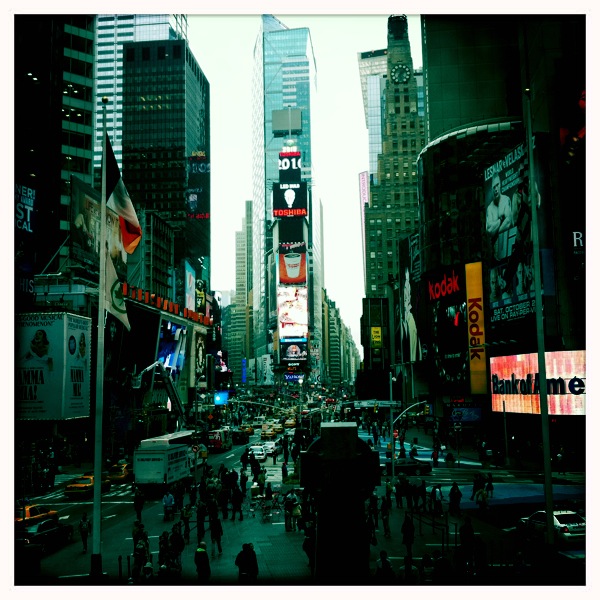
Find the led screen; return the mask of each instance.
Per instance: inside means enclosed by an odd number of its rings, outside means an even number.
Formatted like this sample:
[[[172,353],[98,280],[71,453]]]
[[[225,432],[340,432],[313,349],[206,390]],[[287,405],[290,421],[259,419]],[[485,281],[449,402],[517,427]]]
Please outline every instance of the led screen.
[[[228,404],[229,396],[229,392],[230,391],[226,390],[225,391],[221,391],[217,392],[214,393],[214,405],[217,406],[221,406],[226,405]]]
[[[298,338],[306,340],[308,336],[308,287],[278,286],[277,296],[278,318],[278,326],[279,338],[283,341],[289,338]]]
[[[492,411],[503,412],[503,401],[506,412],[533,414],[540,414],[538,359],[537,353],[490,358]],[[548,408],[548,415],[585,415],[586,351],[546,352],[546,373]]]
[[[297,183],[273,183],[273,217],[277,218],[288,217],[304,217],[308,215],[307,206],[307,187],[306,182],[301,182]]]

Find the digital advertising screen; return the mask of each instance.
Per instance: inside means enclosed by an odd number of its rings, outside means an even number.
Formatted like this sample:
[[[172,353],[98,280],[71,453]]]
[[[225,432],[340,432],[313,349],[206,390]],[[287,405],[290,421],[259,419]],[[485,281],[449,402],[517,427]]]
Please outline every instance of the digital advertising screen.
[[[188,260],[184,260],[184,265],[185,277],[184,286],[185,308],[194,311],[196,310],[196,272]]]
[[[184,366],[186,351],[186,339],[187,328],[179,324],[163,319],[160,328],[159,341],[157,359],[163,363],[165,367],[169,367],[174,371],[182,371]]]
[[[210,194],[211,172],[210,160],[206,153],[199,151],[188,157],[188,182],[185,192],[186,228],[186,242],[193,256],[203,257],[210,256],[210,233],[211,199]]]
[[[279,183],[301,183],[301,171],[302,165],[301,152],[295,150],[291,150],[288,152],[280,152],[278,161],[279,179]]]
[[[464,265],[456,265],[429,273],[424,279],[427,290],[431,329],[431,348],[436,369],[437,381],[442,390],[448,392],[465,393],[470,383],[468,336],[468,313],[467,309],[465,271]]]
[[[507,412],[527,414],[540,414],[540,388],[537,353],[490,358],[492,410],[496,412]],[[545,353],[546,365],[546,384],[549,415],[585,415],[586,387],[586,350],[579,351],[567,351],[549,352]]]
[[[305,224],[303,219],[280,220],[277,226],[278,230],[279,244],[278,261],[279,285],[305,285],[307,282],[307,260],[305,230]]]
[[[280,345],[280,361],[283,363],[292,361],[306,361],[308,357],[308,343],[306,340],[302,341],[299,337],[298,339],[293,339],[281,340]]]
[[[228,404],[229,398],[229,393],[228,389],[223,391],[219,391],[214,393],[214,405],[217,406],[223,406]]]
[[[273,183],[273,218],[308,217],[307,186],[306,182],[290,183],[280,183]]]
[[[278,286],[277,293],[278,321],[278,332],[279,338],[282,342],[287,338],[296,338],[306,340],[308,337],[308,287],[300,287]]]

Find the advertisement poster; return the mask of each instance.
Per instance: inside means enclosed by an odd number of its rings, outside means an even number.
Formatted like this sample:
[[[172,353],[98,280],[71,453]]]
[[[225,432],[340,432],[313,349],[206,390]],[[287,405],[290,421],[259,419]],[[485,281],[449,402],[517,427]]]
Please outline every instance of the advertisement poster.
[[[72,194],[71,199],[71,235],[70,239],[71,249],[71,257],[79,263],[93,267],[93,272],[98,272],[99,258],[100,218],[100,206],[101,194],[76,177],[71,177]],[[119,280],[125,280],[127,273],[127,255],[123,246],[118,216],[111,210],[107,208],[106,213],[106,225],[107,247],[115,268]]]
[[[487,390],[487,377],[485,327],[482,276],[482,266],[481,262],[465,264],[467,298],[468,330],[467,336],[469,355],[471,394],[485,394]]]
[[[16,315],[15,415],[16,419],[60,420],[90,416],[91,332],[91,318],[65,313],[28,313]]]
[[[301,339],[306,341],[308,337],[308,287],[297,287],[279,286],[277,293],[278,319],[278,329],[279,337],[282,342],[288,338],[294,338]]]
[[[273,218],[304,217],[308,216],[307,190],[307,186],[306,182],[301,182],[297,183],[273,183]]]
[[[484,171],[484,191],[486,199],[486,211],[485,218],[487,238],[492,259],[489,272],[490,288],[489,293],[490,323],[495,327],[532,315],[535,311],[535,298],[532,231],[532,197],[536,199],[541,248],[544,248],[543,205],[543,186],[539,183],[544,181],[542,166],[536,159],[537,181],[530,190],[528,159],[526,145],[522,143]]]
[[[307,262],[306,245],[303,219],[294,219],[292,220],[283,220],[278,223],[279,243],[278,266],[280,285],[305,285],[307,282]]]
[[[211,231],[210,222],[211,200],[210,194],[211,168],[210,160],[205,152],[199,151],[188,157],[188,184],[185,193],[185,207],[187,220],[186,227],[186,243],[192,256],[201,257],[210,256]]]
[[[539,378],[537,353],[517,355],[490,358],[492,411],[503,412],[503,402],[506,412],[529,414],[540,414]],[[545,353],[548,409],[548,415],[586,415],[586,350],[580,351],[567,351],[549,352]]]
[[[467,311],[465,271],[464,265],[456,265],[429,273],[424,281],[427,288],[431,327],[432,352],[439,383],[442,393],[466,393],[469,387],[470,379],[468,338],[468,315]]]
[[[293,340],[282,340],[280,345],[281,349],[281,353],[280,358],[281,362],[298,361],[306,361],[308,357],[308,345],[307,341]]]

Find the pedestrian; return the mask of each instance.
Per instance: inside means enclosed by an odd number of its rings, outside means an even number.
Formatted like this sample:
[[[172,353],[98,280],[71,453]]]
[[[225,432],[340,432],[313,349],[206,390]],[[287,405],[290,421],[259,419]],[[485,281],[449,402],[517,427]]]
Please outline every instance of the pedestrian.
[[[132,539],[134,551],[137,543],[139,539],[140,535],[144,528],[143,524],[138,520],[136,520],[133,525],[132,530]]]
[[[566,474],[564,463],[564,458],[565,452],[563,446],[561,446],[556,456],[557,472],[559,475],[562,474]]]
[[[262,468],[258,476],[258,481],[257,481],[259,489],[259,493],[262,497],[264,494],[264,492],[266,480],[266,469]]]
[[[170,546],[169,545],[169,532],[165,530],[159,537],[158,544],[159,549],[158,554],[158,562],[159,566],[167,565],[169,561]]]
[[[402,488],[402,484],[399,477],[397,477],[395,482],[394,485],[394,491],[396,506],[396,508],[403,508],[402,492],[403,492]]]
[[[287,459],[285,459],[285,461],[282,465],[282,482],[284,483],[288,476]]]
[[[373,427],[373,442],[375,447],[379,446],[378,445],[379,439],[379,435],[377,431],[375,424]]]
[[[402,544],[406,547],[408,557],[412,559],[412,546],[414,542],[415,533],[415,529],[414,524],[410,515],[407,511],[401,529],[403,536]]]
[[[433,466],[435,468],[437,468],[439,464],[439,453],[437,449],[434,449],[431,455]]]
[[[183,534],[184,541],[186,545],[189,544],[190,538],[190,521],[193,514],[192,505],[189,503],[184,506],[181,512],[181,516],[180,517],[184,527]]]
[[[222,553],[222,546],[221,541],[223,534],[223,529],[222,524],[218,516],[217,516],[209,521],[209,526],[211,534],[212,550],[211,554],[214,558],[215,554],[215,547],[216,547],[220,556]]]
[[[235,485],[231,492],[232,515],[231,520],[235,522],[236,513],[239,513],[239,520],[243,522],[243,511],[242,513],[243,496],[242,492],[238,485]]]
[[[376,564],[375,579],[378,583],[391,585],[396,579],[390,559],[388,558],[388,554],[386,550],[380,550],[380,558],[378,559]]]
[[[489,498],[493,498],[493,493],[494,489],[493,478],[492,473],[488,473],[485,487],[485,491],[486,491]]]
[[[154,580],[153,566],[151,562],[146,562],[142,568],[141,573],[138,580],[138,584],[143,585],[149,585],[153,584]]]
[[[142,523],[142,510],[144,505],[145,499],[144,495],[141,489],[137,485],[135,489],[133,504],[134,504],[134,509],[136,513],[137,520]]]
[[[277,447],[274,447],[273,450],[272,457],[272,461],[273,465],[277,464]]]
[[[140,533],[133,555],[132,578],[137,583],[142,575],[143,568],[149,561],[150,563],[151,556],[149,552],[149,541],[144,533]]]
[[[369,499],[368,514],[372,519],[374,524],[375,530],[379,529],[378,528],[378,518],[379,514],[378,499],[377,495],[374,490]]]
[[[434,488],[434,500],[432,509],[435,516],[443,516],[443,505],[442,507],[443,494],[441,488],[441,484],[437,484]]]
[[[306,523],[306,526],[304,530],[305,536],[302,546],[303,550],[307,556],[309,563],[309,567],[311,572],[314,576],[315,561],[316,543],[316,533],[314,524],[312,521]]]
[[[486,511],[488,504],[488,497],[485,488],[481,488],[476,492],[475,499],[478,506],[481,511]]]
[[[453,482],[452,486],[449,492],[449,514],[452,516],[461,516],[460,506],[460,502],[462,497],[462,493],[459,488],[457,482]]]
[[[164,520],[164,521],[171,519],[174,513],[175,507],[175,499],[169,488],[163,497]]]
[[[201,541],[197,548],[194,555],[194,561],[196,568],[197,575],[199,583],[206,583],[210,580],[211,572],[210,561],[208,555],[206,542]]]
[[[243,497],[247,496],[246,495],[247,488],[248,476],[245,469],[240,470],[240,487]]]
[[[293,488],[285,497],[284,500],[284,510],[285,530],[289,532],[293,530],[293,523],[295,519],[293,515],[294,510],[299,503],[299,500]]]
[[[220,490],[217,495],[217,500],[221,510],[223,520],[228,520],[228,508],[230,500],[230,489],[224,486]]]
[[[173,524],[169,539],[170,553],[177,567],[181,570],[182,564],[181,557],[182,553],[185,548],[185,541],[181,531],[181,522]]]
[[[204,538],[205,532],[205,522],[207,514],[207,506],[205,502],[200,498],[197,503],[196,512],[198,544]]]
[[[484,488],[485,484],[483,477],[481,473],[475,473],[473,477],[473,483],[472,492],[470,500],[473,501],[478,490]]]
[[[88,537],[91,530],[91,523],[88,519],[86,511],[84,512],[79,523],[79,530],[81,538],[83,549],[83,553],[87,553],[88,543]]]
[[[391,537],[391,532],[389,524],[390,516],[391,500],[388,501],[387,496],[382,496],[381,499],[380,509],[380,513],[384,529],[384,536],[387,538]]]
[[[238,554],[235,560],[235,564],[238,568],[239,572],[238,579],[240,583],[248,584],[256,582],[259,571],[256,554],[252,543],[244,543],[241,550]]]
[[[389,504],[390,510],[392,506],[392,501],[391,501],[393,490],[393,486],[389,478],[386,478],[385,485],[385,490],[386,498]]]

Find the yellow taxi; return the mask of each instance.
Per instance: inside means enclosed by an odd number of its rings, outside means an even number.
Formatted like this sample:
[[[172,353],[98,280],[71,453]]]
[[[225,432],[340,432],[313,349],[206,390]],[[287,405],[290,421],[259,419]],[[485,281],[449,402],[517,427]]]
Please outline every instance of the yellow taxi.
[[[254,433],[254,428],[252,425],[248,424],[243,424],[239,426],[240,431],[244,431],[250,435],[253,435]]]
[[[85,497],[93,495],[95,482],[93,475],[83,475],[72,480],[65,486],[65,495],[69,497]],[[101,484],[101,492],[103,493],[109,491],[111,487],[111,482],[105,474],[103,474],[103,478]]]
[[[132,466],[128,463],[119,463],[114,465],[108,470],[107,474],[107,478],[113,483],[123,483],[128,482],[133,480],[133,471]]]
[[[284,423],[284,427],[287,428],[295,428],[296,426],[296,418],[294,417],[289,417]]]
[[[270,440],[274,439],[277,435],[273,429],[267,429],[261,431],[261,440]]]
[[[58,519],[58,512],[45,506],[36,504],[30,504],[32,505],[18,506],[15,507],[15,522],[20,522],[24,520],[27,523],[31,523],[49,518],[54,519]]]
[[[277,433],[281,433],[284,431],[284,427],[281,423],[277,423],[273,425],[273,431],[275,431]]]

